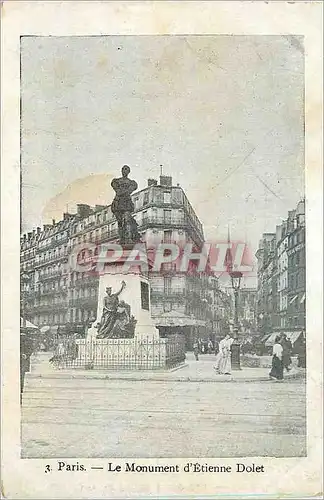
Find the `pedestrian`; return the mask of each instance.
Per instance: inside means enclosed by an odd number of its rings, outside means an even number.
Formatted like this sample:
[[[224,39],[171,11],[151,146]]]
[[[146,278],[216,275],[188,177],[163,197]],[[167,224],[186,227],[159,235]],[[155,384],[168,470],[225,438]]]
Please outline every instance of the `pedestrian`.
[[[49,360],[50,363],[53,363],[54,366],[58,368],[62,368],[65,364],[67,360],[66,357],[66,348],[62,339],[61,338],[58,342],[57,346],[56,346],[54,354]]]
[[[219,346],[219,352],[216,357],[216,362],[214,368],[217,373],[222,374],[231,375],[231,346],[233,342],[233,338],[231,338],[230,334],[226,334],[224,338],[220,341]]]
[[[31,356],[34,350],[33,341],[31,337],[27,333],[20,332],[20,402],[22,402],[22,395],[24,388],[25,373],[30,371],[31,364],[30,361]]]
[[[213,344],[211,340],[209,340],[208,343],[208,353],[211,354],[212,354],[213,348]]]
[[[283,348],[281,344],[281,339],[278,335],[275,339],[275,343],[273,347],[272,367],[270,372],[269,375],[271,379],[282,380],[283,380]]]
[[[306,368],[306,341],[304,335],[302,335],[302,337],[300,341],[298,356],[298,367],[302,368]]]
[[[288,339],[286,334],[283,334],[281,338],[281,343],[283,350],[282,358],[283,368],[288,372],[292,368],[290,368],[292,361],[291,357],[292,347],[291,341]]]
[[[197,341],[195,341],[193,345],[193,350],[196,361],[200,360],[199,359],[199,346]]]

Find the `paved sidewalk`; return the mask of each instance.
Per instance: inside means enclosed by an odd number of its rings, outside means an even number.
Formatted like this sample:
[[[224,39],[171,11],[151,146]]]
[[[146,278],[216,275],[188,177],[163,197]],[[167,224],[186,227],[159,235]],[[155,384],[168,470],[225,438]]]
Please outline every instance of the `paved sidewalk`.
[[[206,354],[199,357],[199,361],[196,361],[192,353],[187,353],[185,362],[181,366],[171,370],[132,370],[127,371],[107,370],[90,370],[76,369],[72,370],[62,369],[54,369],[48,361],[52,354],[47,353],[35,354],[31,361],[32,370],[28,375],[29,378],[47,377],[56,378],[65,378],[69,377],[78,379],[80,378],[99,379],[122,380],[135,380],[139,381],[144,380],[188,382],[216,382],[269,381],[269,368],[265,367],[256,368],[244,367],[238,371],[232,371],[231,375],[217,375],[214,369],[215,356]],[[285,379],[300,378],[305,377],[305,370],[301,369],[293,368],[289,373],[285,373]]]

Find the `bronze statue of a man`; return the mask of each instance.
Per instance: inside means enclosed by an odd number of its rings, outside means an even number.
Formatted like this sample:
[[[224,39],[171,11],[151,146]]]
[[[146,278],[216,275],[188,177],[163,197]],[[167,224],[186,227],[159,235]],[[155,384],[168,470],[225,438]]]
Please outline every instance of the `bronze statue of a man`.
[[[138,187],[135,181],[128,178],[130,171],[129,166],[125,165],[122,168],[122,177],[113,179],[111,185],[116,194],[111,206],[112,212],[116,218],[118,225],[120,244],[132,244],[140,241],[140,235],[139,235],[136,222],[132,215],[134,211],[134,205],[131,198],[131,195]]]

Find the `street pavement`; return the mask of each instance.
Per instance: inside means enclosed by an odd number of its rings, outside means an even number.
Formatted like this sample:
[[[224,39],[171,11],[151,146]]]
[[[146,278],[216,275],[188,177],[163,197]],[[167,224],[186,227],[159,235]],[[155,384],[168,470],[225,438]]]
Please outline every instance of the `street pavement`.
[[[234,371],[229,375],[221,375],[216,373],[214,369],[215,361],[215,355],[200,355],[197,362],[192,352],[187,352],[185,361],[182,365],[170,370],[110,370],[97,370],[85,371],[81,369],[68,370],[55,368],[49,363],[50,353],[40,353],[35,356],[32,361],[32,375],[36,377],[44,374],[59,378],[69,376],[72,378],[84,378],[85,374],[89,378],[107,378],[113,380],[145,380],[168,381],[185,381],[226,382],[230,381],[234,382],[249,381],[265,381],[269,379],[269,374],[271,363],[271,356],[267,361],[270,366],[264,367],[253,368],[242,366],[242,370]],[[285,378],[305,377],[305,370],[293,367],[289,373],[285,372]]]
[[[35,371],[27,378],[22,409],[22,458],[90,457],[127,458],[176,457],[235,457],[252,456],[293,457],[306,455],[306,407],[305,382],[303,378],[287,379],[281,383],[259,378],[249,382],[243,378],[215,383],[205,383],[201,381],[138,379],[112,379],[81,373],[74,377],[62,371],[59,375],[48,373],[41,376]],[[200,370],[208,370],[207,363],[212,367],[212,361],[201,362]]]

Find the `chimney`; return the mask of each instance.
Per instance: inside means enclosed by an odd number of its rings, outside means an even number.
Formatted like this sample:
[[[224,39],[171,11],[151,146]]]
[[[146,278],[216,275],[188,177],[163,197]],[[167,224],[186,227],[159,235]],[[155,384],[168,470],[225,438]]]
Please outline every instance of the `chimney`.
[[[77,204],[77,214],[80,218],[84,218],[88,216],[90,214],[92,210],[90,206],[86,204]]]
[[[147,185],[148,187],[153,186],[157,186],[158,183],[156,179],[150,178],[147,181]]]
[[[161,175],[160,178],[160,185],[163,186],[168,187],[172,187],[172,178],[171,176],[167,176]]]
[[[44,231],[45,231],[52,227],[52,225],[50,224],[44,224],[43,227]]]
[[[56,223],[55,219],[52,219],[52,224],[54,227]]]
[[[40,235],[41,231],[41,228],[39,227],[36,228],[37,235]]]
[[[36,231],[34,228],[32,232],[33,233],[33,237],[35,237]]]
[[[23,237],[23,241],[25,242],[27,238],[26,234],[24,234]]]
[[[32,232],[28,232],[28,242],[32,237],[33,233]]]

